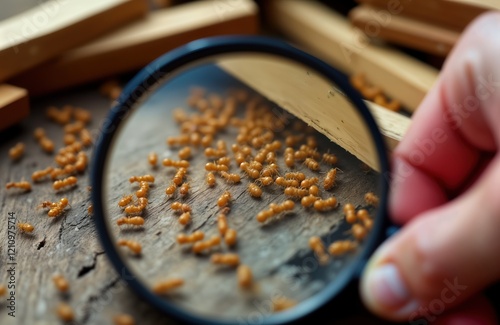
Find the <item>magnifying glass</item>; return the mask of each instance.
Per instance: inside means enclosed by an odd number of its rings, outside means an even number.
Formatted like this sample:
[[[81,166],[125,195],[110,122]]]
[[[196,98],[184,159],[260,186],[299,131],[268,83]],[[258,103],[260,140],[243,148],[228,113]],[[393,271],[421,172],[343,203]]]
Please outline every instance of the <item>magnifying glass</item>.
[[[343,290],[349,282],[358,277],[367,259],[385,235],[388,161],[383,140],[374,120],[360,96],[349,84],[347,78],[328,64],[282,41],[261,37],[213,37],[195,41],[164,55],[146,67],[129,82],[105,122],[94,153],[92,180],[95,222],[104,248],[113,265],[136,293],[174,319],[190,324],[284,324],[312,317]]]

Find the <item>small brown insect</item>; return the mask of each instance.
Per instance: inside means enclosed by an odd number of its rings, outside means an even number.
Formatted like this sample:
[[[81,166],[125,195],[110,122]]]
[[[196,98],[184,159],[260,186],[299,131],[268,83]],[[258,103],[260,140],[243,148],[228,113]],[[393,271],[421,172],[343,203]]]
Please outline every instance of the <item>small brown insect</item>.
[[[377,206],[379,201],[379,199],[373,192],[369,192],[365,194],[364,198],[366,203],[373,206]]]
[[[72,144],[77,141],[77,139],[74,134],[70,133],[65,133],[63,137],[63,142],[65,145],[69,145]]]
[[[259,178],[260,174],[260,173],[257,169],[251,168],[248,162],[245,161],[240,164],[240,169],[245,172],[248,176],[254,179],[255,179]]]
[[[158,158],[157,154],[154,152],[150,152],[148,155],[148,164],[149,162],[150,166],[155,167],[157,166]]]
[[[225,234],[228,229],[227,217],[223,214],[219,214],[217,218],[217,225],[219,232],[221,236],[224,236]]]
[[[187,196],[189,193],[190,187],[189,183],[183,183],[180,187],[179,192],[181,195],[182,196]]]
[[[220,245],[221,240],[220,236],[216,235],[214,235],[205,241],[199,241],[195,242],[192,248],[193,252],[196,253],[200,253],[206,250],[216,246]]]
[[[50,209],[48,212],[48,216],[51,217],[55,217],[59,216],[63,213],[65,208],[69,205],[69,200],[66,198],[62,198],[56,203],[51,203],[50,205]],[[42,206],[48,202],[46,201],[42,203]]]
[[[180,186],[181,186],[185,177],[187,173],[187,169],[182,167],[178,169],[172,180],[175,185]]]
[[[180,278],[175,278],[163,281],[162,281],[158,283],[153,286],[152,291],[156,294],[165,294],[176,288],[180,287],[184,284],[184,280]]]
[[[298,303],[294,300],[289,298],[283,297],[276,297],[276,298],[272,300],[273,308],[273,312],[278,312],[286,310],[292,308]]]
[[[308,189],[312,186],[318,183],[319,179],[316,177],[310,177],[312,178],[304,179],[305,180],[301,181],[300,186],[302,188]]]
[[[304,207],[308,208],[314,205],[314,202],[320,199],[319,197],[315,196],[310,194],[310,195],[302,197],[301,201],[301,205]]]
[[[6,286],[4,285],[0,285],[0,296],[4,296],[6,294],[7,290]]]
[[[139,183],[140,185],[140,186],[139,190],[136,191],[136,195],[138,198],[145,197],[148,195],[150,186],[149,187],[149,183],[143,181]]]
[[[211,256],[211,262],[214,264],[222,264],[234,267],[239,265],[240,261],[238,254],[231,253],[223,254],[216,253]]]
[[[324,153],[322,159],[322,161],[326,164],[331,165],[335,165],[338,161],[338,159],[336,155],[327,153]]]
[[[264,177],[272,177],[275,175],[279,173],[279,167],[277,164],[273,163],[272,163],[267,166],[261,171],[261,176]]]
[[[207,184],[211,187],[215,186],[216,182],[216,179],[214,174],[212,173],[214,172],[209,172],[208,174],[207,172],[206,180]]]
[[[113,317],[113,321],[114,325],[134,325],[136,324],[135,320],[131,315],[125,314],[118,314],[120,315],[116,315]]]
[[[344,205],[343,210],[344,214],[347,214],[348,211],[354,211],[355,209],[354,205],[350,203],[348,203]]]
[[[314,236],[309,239],[309,246],[314,252],[318,258],[321,264],[322,264],[326,263],[329,259],[329,257],[325,250],[325,247],[320,237]]]
[[[171,204],[171,209],[178,212],[191,212],[191,208],[188,204],[184,203],[183,203],[176,201]]]
[[[57,308],[57,314],[60,319],[65,322],[70,322],[74,320],[74,314],[73,310],[70,305],[60,302]]]
[[[169,146],[184,145],[188,145],[190,142],[190,138],[188,134],[184,134],[177,137],[168,137],[166,141]]]
[[[227,155],[227,151],[225,150],[221,150],[210,147],[207,147],[204,152],[205,156],[208,158],[221,158],[226,156]]]
[[[357,247],[356,243],[349,240],[337,240],[330,245],[328,249],[329,253],[333,256],[337,256],[342,255],[353,250]]]
[[[207,147],[208,147],[212,144],[213,140],[213,136],[210,134],[205,134],[201,139],[201,145],[206,148]]]
[[[74,108],[72,114],[73,112],[73,115],[74,119],[83,123],[86,124],[90,122],[92,118],[90,111],[82,108]]]
[[[173,183],[167,187],[165,191],[166,195],[170,196],[174,195],[177,188],[177,185],[174,183]]]
[[[273,184],[274,183],[274,179],[271,177],[260,177],[255,181],[258,183],[263,186],[268,186]]]
[[[351,224],[355,223],[357,220],[358,219],[356,214],[354,210],[347,210],[346,214],[345,212],[345,216],[346,222],[347,222]]]
[[[14,161],[18,160],[23,156],[25,148],[25,146],[23,143],[19,142],[13,147],[9,150],[9,157]]]
[[[66,178],[61,180],[56,180],[53,184],[53,189],[55,190],[59,190],[65,187],[75,186],[77,183],[77,178],[73,176],[70,176]]]
[[[87,209],[88,214],[91,215],[92,215],[94,211],[93,206],[94,205],[90,204]]]
[[[32,180],[36,182],[36,181],[40,181],[47,176],[51,174],[54,168],[49,166],[50,167],[44,168],[46,169],[36,171],[32,173]]]
[[[262,190],[259,186],[254,183],[250,183],[248,186],[248,190],[251,196],[256,198],[260,198],[262,195]]]
[[[357,239],[358,241],[362,241],[366,236],[368,232],[367,233],[367,229],[360,224],[353,224],[353,225],[351,229],[353,237]]]
[[[299,186],[299,182],[297,180],[293,179],[287,179],[283,177],[277,177],[275,181],[275,184],[282,187],[297,187]]]
[[[17,225],[19,230],[22,232],[28,233],[32,233],[34,230],[34,226],[28,223],[18,223]]]
[[[306,158],[304,162],[306,166],[306,167],[313,171],[318,171],[320,168],[319,163],[313,158]]]
[[[242,264],[238,266],[237,273],[237,277],[239,286],[244,289],[248,289],[252,286],[253,282],[253,275],[250,267],[246,265]]]
[[[369,219],[366,219],[362,220],[363,224],[363,226],[367,229],[365,230],[370,230],[373,226],[373,220],[368,218]]]
[[[141,244],[139,242],[132,240],[121,239],[116,243],[120,246],[124,246],[127,247],[134,253],[138,255],[141,254],[142,248]]]
[[[227,181],[225,182],[232,183],[238,183],[242,180],[241,179],[240,175],[226,172],[225,171],[221,171],[220,173],[221,177],[222,177]]]
[[[359,220],[363,221],[367,219],[370,219],[371,217],[369,213],[366,209],[361,209],[357,211],[356,215]]]
[[[337,206],[337,200],[335,197],[331,197],[325,200],[319,200],[315,201],[314,206],[315,210],[324,212],[334,208]]]
[[[323,184],[323,186],[325,190],[329,190],[333,188],[335,184],[336,174],[337,174],[337,170],[336,168],[332,168],[326,175]]]
[[[76,122],[70,124],[66,124],[64,127],[64,131],[66,134],[69,133],[75,134],[80,132],[84,129],[85,125],[81,122],[80,121],[76,121]]]
[[[284,194],[289,197],[296,198],[301,198],[305,196],[309,195],[309,191],[306,189],[299,188],[293,187],[286,187],[284,191]]]
[[[191,148],[189,147],[185,147],[180,150],[179,149],[178,155],[181,160],[187,160],[191,158]]]
[[[180,244],[192,243],[203,240],[205,235],[204,234],[202,231],[198,230],[189,235],[183,234],[179,234],[177,237],[177,242]]]
[[[221,172],[223,171],[227,172],[229,170],[228,166],[222,164],[210,163],[210,162],[205,165],[205,167],[206,171],[215,172]]]
[[[126,225],[140,226],[144,225],[144,218],[143,218],[139,216],[135,216],[133,217],[122,217],[117,220],[117,226]]]
[[[178,220],[181,225],[187,225],[191,220],[191,212],[185,212],[183,213],[182,213]]]
[[[124,207],[126,206],[132,201],[133,195],[125,195],[127,196],[123,196],[118,203],[118,204],[120,207]]]
[[[75,164],[74,166],[77,171],[81,173],[81,172],[85,171],[88,162],[88,158],[85,152],[79,152],[77,155]]]
[[[313,186],[309,187],[309,193],[310,195],[319,196],[320,192],[319,187],[316,185],[311,185]]]
[[[297,181],[300,182],[304,181],[306,179],[306,175],[304,173],[300,172],[289,172],[285,174],[285,179],[292,179]]]
[[[232,196],[229,191],[225,191],[219,198],[217,202],[217,203],[219,207],[223,207],[228,206],[232,198]]]
[[[287,200],[280,204],[271,203],[268,210],[264,210],[258,213],[256,217],[257,221],[261,223],[265,222],[266,221],[273,216],[274,216],[282,212],[290,211],[294,209],[295,205],[294,201],[289,200]]]
[[[217,164],[221,165],[225,165],[229,167],[231,162],[231,159],[227,156],[223,156],[225,157],[222,157],[217,160]]]
[[[154,176],[150,175],[144,175],[142,176],[132,176],[129,178],[129,182],[131,183],[138,182],[145,182],[154,183],[155,179]]]
[[[148,203],[148,199],[144,197],[139,197],[138,199],[138,203],[137,205],[133,205],[131,204],[125,207],[124,211],[128,214],[139,214],[143,212],[143,211],[146,207]]]
[[[50,173],[51,179],[54,180],[58,179],[59,177],[68,176],[74,175],[76,173],[76,169],[75,165],[70,164],[66,164],[63,168],[54,168]]]
[[[56,288],[59,292],[64,293],[68,292],[70,287],[69,283],[64,276],[60,275],[61,274],[57,274],[52,277],[52,279],[54,284]]]
[[[228,246],[233,246],[236,244],[237,240],[237,231],[234,229],[228,229],[225,234],[224,238],[225,242]]]
[[[31,191],[31,185],[29,182],[25,181],[21,181],[19,182],[8,182],[6,185],[6,189],[14,188],[18,188],[27,191]]]
[[[200,134],[196,132],[195,132],[191,134],[190,138],[190,142],[193,146],[198,147],[199,147],[201,143],[201,139],[202,139]]]
[[[60,109],[60,110],[53,106],[48,107],[46,111],[46,115],[48,118],[61,125],[64,125],[70,122],[73,109],[71,106],[67,105]]]

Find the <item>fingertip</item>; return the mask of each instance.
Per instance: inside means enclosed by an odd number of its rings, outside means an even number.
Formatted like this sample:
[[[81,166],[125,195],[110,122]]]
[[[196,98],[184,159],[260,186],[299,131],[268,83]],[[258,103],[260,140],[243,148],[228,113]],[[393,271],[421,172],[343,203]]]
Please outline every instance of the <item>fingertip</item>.
[[[405,224],[420,213],[439,206],[447,202],[447,197],[445,192],[438,182],[430,176],[422,171],[414,167],[403,159],[395,157],[393,161],[393,175],[389,200],[389,213],[393,221],[398,224]]]

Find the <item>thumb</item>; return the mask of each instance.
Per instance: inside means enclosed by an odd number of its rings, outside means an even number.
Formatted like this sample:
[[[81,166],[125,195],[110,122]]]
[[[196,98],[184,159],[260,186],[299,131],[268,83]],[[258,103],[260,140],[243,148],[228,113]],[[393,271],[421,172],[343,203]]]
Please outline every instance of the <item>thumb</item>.
[[[361,295],[367,307],[377,314],[388,319],[413,321],[422,317],[429,319],[435,318],[448,309],[475,295],[484,288],[500,278],[500,261],[498,253],[500,249],[500,202],[496,193],[498,189],[496,182],[500,179],[500,158],[497,154],[479,180],[464,194],[450,203],[426,212],[413,219],[397,234],[385,242],[376,252],[364,271],[361,283]]]

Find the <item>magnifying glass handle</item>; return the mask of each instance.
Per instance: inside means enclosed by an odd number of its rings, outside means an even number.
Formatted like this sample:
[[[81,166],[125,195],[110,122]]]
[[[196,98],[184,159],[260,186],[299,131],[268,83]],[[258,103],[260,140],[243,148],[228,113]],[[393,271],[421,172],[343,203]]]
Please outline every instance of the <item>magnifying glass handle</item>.
[[[386,228],[385,235],[385,239],[387,239],[391,237],[397,233],[401,228],[402,227],[392,224],[391,224]]]

